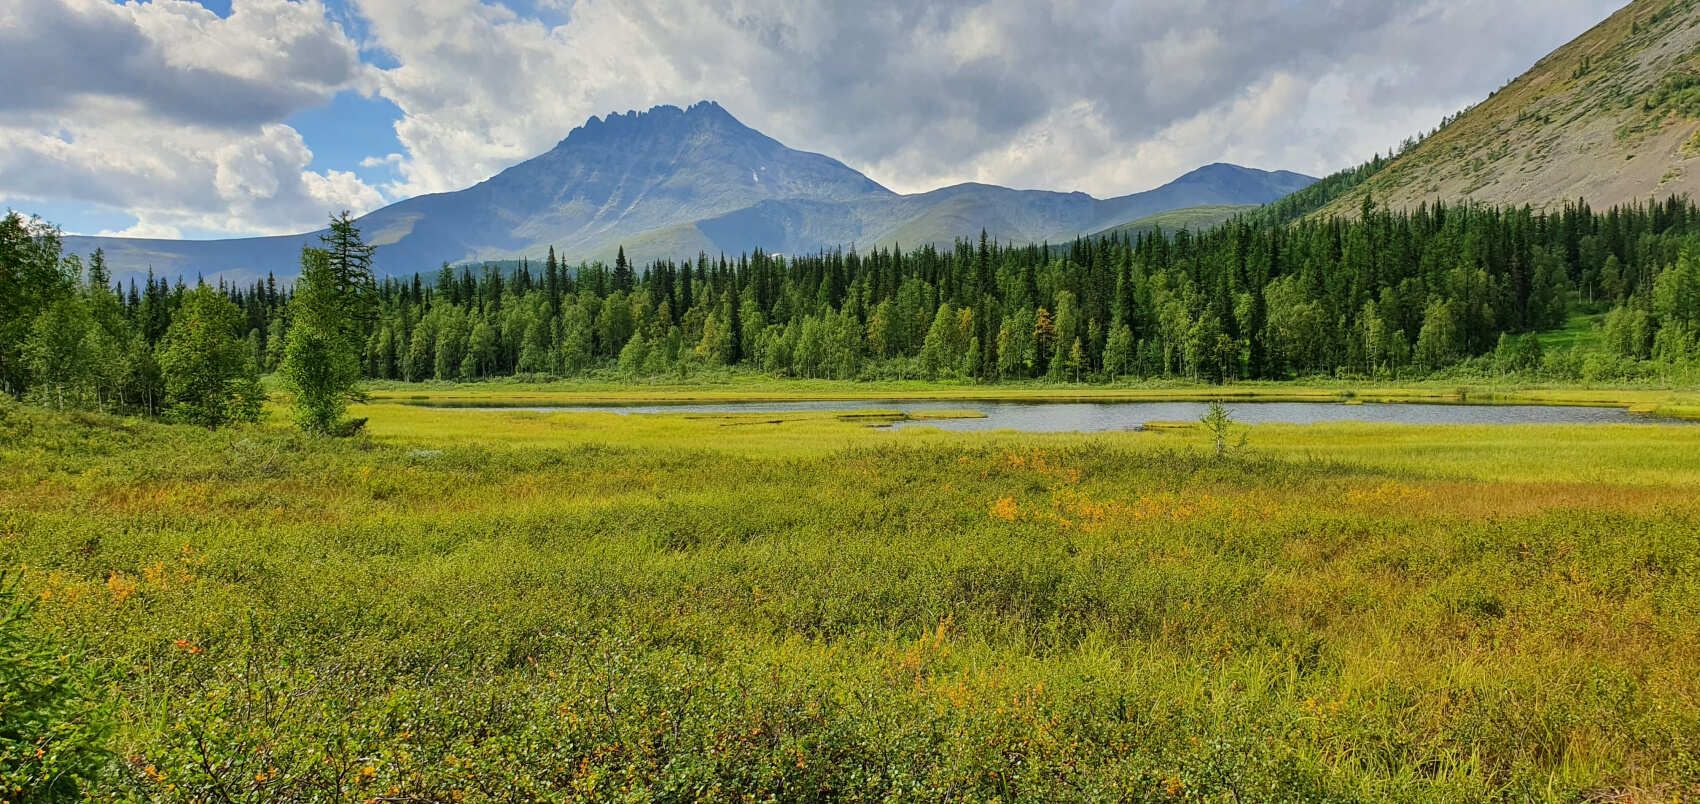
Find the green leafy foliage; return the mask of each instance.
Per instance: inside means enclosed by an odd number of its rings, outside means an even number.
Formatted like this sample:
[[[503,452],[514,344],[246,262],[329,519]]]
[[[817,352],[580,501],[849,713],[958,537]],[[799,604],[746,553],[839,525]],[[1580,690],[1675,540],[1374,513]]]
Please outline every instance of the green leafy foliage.
[[[1649,93],[1645,101],[1648,109],[1666,111],[1689,118],[1700,117],[1700,74],[1689,72],[1678,72],[1666,76],[1653,91]]]
[[[32,356],[26,345],[32,336],[37,318],[57,301],[70,294],[74,279],[68,275],[67,264],[61,260],[59,231],[37,220],[27,220],[15,212],[9,212],[0,221],[0,389],[15,396],[24,393],[30,385]]]
[[[55,649],[31,627],[31,604],[19,594],[17,578],[0,571],[0,799],[18,802],[49,802],[75,799],[81,789],[100,776],[109,758],[104,746],[109,729],[109,713],[99,700],[97,678],[81,655]]]
[[[1399,214],[1368,207],[1354,220],[1287,220],[1287,215],[1241,217],[1211,231],[1104,237],[1057,249],[960,243],[954,251],[835,253],[783,258],[757,253],[733,261],[659,262],[624,280],[597,263],[570,268],[550,259],[539,277],[524,262],[512,271],[445,268],[429,286],[420,278],[385,281],[379,288],[381,314],[362,362],[376,378],[459,380],[509,375],[574,376],[606,370],[631,379],[736,367],[801,378],[876,379],[916,377],[984,382],[1034,380],[1069,382],[1169,378],[1216,382],[1318,376],[1417,377],[1496,371],[1499,339],[1567,326],[1573,308],[1644,302],[1652,333],[1668,315],[1651,306],[1649,291],[1696,232],[1695,208],[1674,198],[1670,203],[1597,213],[1577,205],[1544,215],[1524,209],[1437,206]],[[1556,379],[1580,379],[1585,353],[1565,354],[1541,362],[1535,372]],[[1658,361],[1642,374],[1684,367],[1691,361],[1670,349],[1633,358]]]
[[[263,397],[253,359],[243,340],[237,335],[241,312],[234,304],[208,287],[202,286],[186,293],[159,346],[158,362],[163,376],[166,414],[174,419],[208,427],[258,420]]]
[[[349,402],[356,399],[360,373],[359,348],[356,342],[358,327],[348,307],[349,294],[340,291],[330,252],[309,248],[303,250],[302,271],[290,309],[293,316],[279,373],[284,385],[294,395],[295,422],[306,432],[328,434],[338,431]]]
[[[1598,212],[1577,204],[1551,212],[1444,204],[1395,214],[1366,203],[1356,218],[1289,222],[1242,217],[1205,232],[1150,233],[1082,240],[1060,249],[963,242],[947,253],[930,248],[780,257],[757,252],[736,259],[568,267],[551,256],[538,276],[524,260],[515,271],[444,267],[430,284],[422,276],[371,282],[368,251],[351,222],[338,223],[315,271],[330,274],[281,291],[270,281],[247,288],[184,288],[153,279],[121,300],[102,284],[72,282],[78,262],[64,261],[15,348],[22,391],[51,406],[154,412],[168,392],[177,414],[224,421],[182,401],[192,350],[165,351],[191,296],[201,317],[211,296],[224,301],[218,330],[228,326],[249,363],[284,369],[309,430],[336,430],[340,403],[356,398],[355,378],[454,381],[521,375],[537,379],[605,373],[637,379],[736,369],[812,379],[1092,382],[1177,379],[1215,383],[1328,376],[1407,379],[1502,374],[1562,380],[1683,376],[1697,365],[1681,254],[1695,248],[1700,215],[1692,204],[1676,199]],[[1567,327],[1573,311],[1625,310],[1602,320],[1615,334],[1544,350],[1539,365],[1498,359],[1501,340]],[[56,253],[55,240],[14,223],[14,263]],[[250,383],[221,384],[233,411],[252,413]],[[301,360],[285,365],[296,324]],[[166,362],[178,385],[166,389]]]

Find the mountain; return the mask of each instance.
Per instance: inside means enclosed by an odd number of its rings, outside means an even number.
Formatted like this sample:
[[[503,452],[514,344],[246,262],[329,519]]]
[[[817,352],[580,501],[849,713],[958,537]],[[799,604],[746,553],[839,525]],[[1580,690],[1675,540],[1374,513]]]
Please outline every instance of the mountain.
[[[829,204],[801,199],[772,200],[717,217],[661,231],[627,243],[627,250],[651,254],[685,254],[745,251],[754,245],[779,253],[809,252],[833,246],[950,244],[958,238],[974,239],[983,228],[999,240],[1010,242],[1063,241],[1162,212],[1199,206],[1261,204],[1311,184],[1315,179],[1289,172],[1268,172],[1217,163],[1198,169],[1154,190],[1103,200],[1081,193],[1021,190],[975,183],[960,184],[920,194],[882,196],[848,204]]]
[[[1136,235],[1158,230],[1173,232],[1182,229],[1198,231],[1214,227],[1238,215],[1243,215],[1261,207],[1254,205],[1224,204],[1190,207],[1162,212],[1117,225],[1096,233],[1094,235]]]
[[[377,250],[375,264],[383,275],[433,270],[442,263],[538,257],[552,246],[569,261],[610,259],[621,246],[633,260],[762,249],[780,253],[814,252],[823,248],[899,244],[906,247],[977,237],[982,228],[1004,242],[1031,242],[1067,239],[1187,206],[1263,204],[1308,185],[1315,180],[1292,172],[1269,172],[1222,164],[1205,166],[1154,190],[1106,200],[1089,195],[964,184],[912,195],[897,194],[835,159],[792,149],[745,125],[713,101],[704,101],[683,109],[671,106],[591,118],[549,151],[464,190],[410,198],[362,216],[357,224]],[[67,236],[67,251],[85,254],[102,247],[115,271],[216,275],[242,280],[269,272],[293,276],[301,246],[318,242],[315,233],[206,242]]]
[[[1700,195],[1700,0],[1636,0],[1590,30],[1536,63],[1530,70],[1380,169],[1374,176],[1333,201],[1323,213],[1352,213],[1360,209],[1365,192],[1382,205],[1408,208],[1424,201],[1472,201],[1542,207],[1582,198],[1597,208],[1677,194]]]

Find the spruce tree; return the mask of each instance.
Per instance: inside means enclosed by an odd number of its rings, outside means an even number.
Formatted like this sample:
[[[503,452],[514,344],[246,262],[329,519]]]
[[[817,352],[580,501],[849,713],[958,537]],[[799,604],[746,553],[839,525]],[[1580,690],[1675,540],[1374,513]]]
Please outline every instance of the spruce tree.
[[[328,230],[321,238],[328,266],[334,285],[334,296],[344,308],[341,324],[345,335],[363,344],[379,313],[377,288],[372,265],[374,248],[365,243],[349,212],[345,210],[331,219]]]

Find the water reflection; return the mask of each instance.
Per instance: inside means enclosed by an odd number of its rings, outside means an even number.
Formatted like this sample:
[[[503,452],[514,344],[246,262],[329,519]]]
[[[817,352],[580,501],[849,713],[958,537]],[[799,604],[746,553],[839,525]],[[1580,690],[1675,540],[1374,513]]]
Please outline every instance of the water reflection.
[[[524,410],[546,412],[610,412],[622,414],[685,414],[708,415],[813,412],[897,411],[912,414],[971,411],[982,414],[982,418],[934,419],[898,422],[893,427],[931,427],[955,431],[1097,432],[1136,430],[1151,422],[1193,422],[1203,416],[1208,403],[1183,401],[1071,402],[1036,403],[983,401],[818,400],[812,401],[648,405],[560,406],[467,406],[468,410]],[[1307,424],[1337,422],[1438,425],[1521,424],[1675,424],[1677,420],[1651,418],[1614,407],[1392,403],[1349,404],[1325,402],[1231,402],[1226,405],[1236,421],[1249,424],[1274,423]]]

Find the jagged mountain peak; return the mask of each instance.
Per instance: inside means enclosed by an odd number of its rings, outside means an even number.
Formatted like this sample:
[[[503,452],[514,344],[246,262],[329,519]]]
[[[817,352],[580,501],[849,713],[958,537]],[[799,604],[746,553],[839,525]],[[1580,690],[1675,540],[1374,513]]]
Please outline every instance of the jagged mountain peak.
[[[522,186],[534,192],[553,191],[558,205],[570,205],[576,201],[595,204],[644,197],[655,199],[648,190],[665,189],[660,198],[695,207],[688,196],[707,201],[710,207],[680,210],[709,216],[765,200],[798,197],[844,200],[870,194],[883,195],[891,191],[831,157],[793,149],[741,122],[714,100],[703,100],[683,108],[667,104],[591,117],[548,152],[507,169],[491,180],[495,189],[506,192]]]
[[[1214,164],[1156,190],[1101,201],[1082,192],[1019,190],[970,182],[912,196],[895,193],[836,159],[792,148],[740,121],[717,102],[704,100],[686,106],[662,105],[590,117],[549,150],[464,190],[410,198],[361,217],[358,225],[377,249],[376,266],[387,275],[433,270],[443,263],[535,257],[551,247],[571,261],[609,259],[622,246],[633,261],[760,248],[783,254],[871,244],[946,244],[982,231],[1006,243],[1066,239],[1154,213],[1196,205],[1264,203],[1292,191],[1310,179]],[[68,238],[68,247],[85,252],[103,246],[116,269],[237,276],[270,271],[291,276],[301,245],[315,241],[317,232],[301,235],[233,241],[152,241],[106,238]]]
[[[556,148],[604,138],[709,129],[767,139],[765,135],[745,125],[714,100],[700,100],[684,108],[669,104],[659,104],[644,110],[630,110],[590,116],[583,124],[575,128],[557,144]]]

